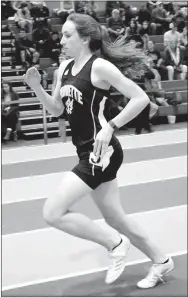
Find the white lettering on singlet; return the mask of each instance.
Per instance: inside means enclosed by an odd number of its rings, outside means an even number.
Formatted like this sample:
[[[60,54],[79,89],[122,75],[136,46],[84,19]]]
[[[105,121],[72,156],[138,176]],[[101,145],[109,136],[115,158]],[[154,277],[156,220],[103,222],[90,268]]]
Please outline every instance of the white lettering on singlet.
[[[67,85],[63,86],[60,90],[60,94],[61,98],[66,97],[68,97],[75,100],[79,103],[83,105],[82,97],[82,93],[75,87],[71,85]]]

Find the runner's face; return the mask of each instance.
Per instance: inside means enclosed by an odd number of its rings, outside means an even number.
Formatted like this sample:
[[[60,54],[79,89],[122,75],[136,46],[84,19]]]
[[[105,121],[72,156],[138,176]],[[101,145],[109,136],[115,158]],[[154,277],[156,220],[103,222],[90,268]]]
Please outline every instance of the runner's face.
[[[83,46],[83,42],[76,29],[76,28],[75,24],[71,21],[66,21],[62,29],[62,35],[61,44],[63,47],[63,49],[67,55],[73,58],[73,57],[77,56]]]

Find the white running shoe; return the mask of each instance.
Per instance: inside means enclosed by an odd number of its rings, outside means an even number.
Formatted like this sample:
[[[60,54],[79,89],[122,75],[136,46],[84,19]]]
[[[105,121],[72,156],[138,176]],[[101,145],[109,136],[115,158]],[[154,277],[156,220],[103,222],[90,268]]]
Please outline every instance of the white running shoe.
[[[113,282],[121,275],[124,270],[126,263],[126,258],[128,251],[130,247],[130,242],[128,238],[124,237],[122,237],[122,241],[120,245],[116,248],[113,250],[109,252],[109,257],[111,258],[112,262],[107,272],[105,283],[109,284]]]
[[[153,264],[149,271],[149,272],[145,278],[137,283],[137,287],[141,289],[146,289],[155,287],[159,281],[163,282],[164,284],[163,276],[170,272],[174,269],[174,263],[171,257],[169,257],[169,261],[167,263],[163,264]]]

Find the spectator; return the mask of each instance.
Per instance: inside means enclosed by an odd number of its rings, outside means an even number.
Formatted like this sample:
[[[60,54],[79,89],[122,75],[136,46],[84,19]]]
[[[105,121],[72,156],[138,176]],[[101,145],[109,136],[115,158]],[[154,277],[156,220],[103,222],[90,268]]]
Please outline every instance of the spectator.
[[[33,25],[33,21],[31,17],[30,11],[27,3],[23,2],[24,3],[21,3],[20,7],[15,14],[15,21],[18,28],[24,29],[27,33],[31,33],[32,31]]]
[[[38,27],[38,28],[33,31],[33,40],[36,45],[36,50],[40,53],[40,57],[48,57],[48,51],[47,44],[51,36],[50,31],[46,28],[43,27],[43,23],[39,22]]]
[[[184,46],[186,49],[188,45],[187,31],[187,27],[185,27],[184,26],[183,31],[180,35],[180,45]]]
[[[48,57],[49,57],[53,60],[55,64],[51,66],[59,66],[59,56],[61,52],[61,48],[59,35],[58,32],[52,32],[51,35],[51,37],[47,42]]]
[[[131,10],[131,6],[124,4],[124,11],[125,9],[124,18],[124,26],[127,27],[129,26],[131,19],[135,18],[134,17],[133,11]]]
[[[153,132],[151,128],[150,121],[150,112],[151,104],[149,103],[144,109],[135,119],[135,134],[137,135],[141,134],[141,133],[143,129],[148,133],[149,133]],[[148,69],[148,70],[144,77],[140,78],[140,80],[136,82],[140,84],[139,85],[145,92],[146,90],[146,84],[147,80],[150,80],[154,78],[154,76],[152,72],[151,72],[149,68]]]
[[[187,33],[187,27],[184,27],[183,30],[182,34],[181,32],[180,42],[180,46],[184,51],[185,54],[184,59],[185,65],[187,65],[188,67],[188,48]]]
[[[129,27],[126,28],[125,35],[127,37],[132,36],[138,34],[139,30],[138,25],[137,27],[137,23],[135,19],[132,19],[130,22],[130,23]]]
[[[123,26],[123,21],[120,16],[119,10],[115,9],[112,12],[112,16],[107,20],[107,24],[109,35],[111,39],[112,42],[116,40],[117,38],[125,33],[124,24]]]
[[[94,2],[96,1],[88,1],[85,6],[85,13],[89,15],[94,18],[98,23],[99,21],[99,17],[98,19],[96,11],[98,7],[96,3]]]
[[[147,7],[144,6],[146,5],[142,5],[140,11],[138,13],[138,19],[139,25],[140,23],[143,27],[143,23],[147,21],[149,30],[149,33],[146,34],[150,35],[156,35],[156,31],[157,25],[155,23],[151,22],[151,13]]]
[[[32,18],[33,16],[34,23],[34,27],[37,28],[39,22],[42,22],[44,26],[51,28],[51,21],[48,7],[43,5],[43,2],[37,2],[37,4],[32,8],[30,9]]]
[[[22,29],[21,28],[19,36],[20,34],[20,36],[16,41],[15,43],[16,49],[17,54],[15,55],[19,56],[18,59],[21,60],[22,65],[24,69],[26,69],[36,64],[39,58],[39,54],[36,50],[36,46],[31,40],[27,38],[25,31]]]
[[[13,90],[12,85],[8,82],[4,82],[2,85],[2,117],[1,121],[2,125],[2,132],[3,140],[6,141],[10,140],[11,133],[13,136],[13,140],[17,142],[17,127],[19,112],[18,103],[12,104],[11,105],[7,102],[11,101],[15,101],[19,99],[17,93]]]
[[[142,38],[144,43],[144,49],[146,50],[149,39],[149,35],[151,35],[151,27],[149,27],[149,23],[146,21],[145,20],[142,24],[141,28],[138,31],[138,32]]]
[[[86,8],[85,9],[86,1],[75,1],[75,12],[78,13],[83,13],[84,15]]]
[[[158,34],[160,30],[160,34],[161,34],[167,31],[169,27],[169,23],[172,21],[172,17],[170,16],[168,16],[167,11],[163,8],[163,4],[162,2],[158,2],[157,5],[157,7],[153,9],[152,14],[152,22],[156,23],[157,27]]]
[[[30,1],[26,1],[22,0],[20,1],[11,1],[13,9],[16,11],[18,11],[20,9],[20,5],[23,3],[29,4],[28,5],[29,11],[32,6],[32,2]]]
[[[177,26],[175,22],[174,22],[172,23],[171,23],[169,27],[170,27],[170,30],[165,33],[164,36],[164,45],[165,47],[168,46],[171,41],[173,41],[178,44],[176,45],[178,46],[180,45],[180,41],[181,35],[177,30]]]
[[[185,51],[180,48],[177,41],[171,40],[168,45],[169,46],[165,48],[164,55],[164,60],[168,73],[168,78],[169,80],[173,80],[174,78],[174,74],[178,75],[179,73],[181,81],[182,80],[185,80],[187,73],[187,67],[184,63],[184,61]]]
[[[116,9],[120,10],[120,8],[124,8],[124,3],[123,5],[122,1],[106,1],[106,14],[107,18],[111,17],[112,13],[113,10]]]
[[[185,22],[186,16],[183,10],[179,8],[181,7],[177,6],[176,8],[176,12],[173,18],[173,22],[174,21],[176,22],[177,30],[180,32],[182,32],[184,27],[185,27]],[[186,10],[187,12],[187,7]]]
[[[149,40],[147,45],[147,49],[146,52],[148,56],[149,57],[151,62],[151,66],[153,70],[153,72],[155,76],[155,80],[159,82],[158,85],[159,88],[161,88],[160,80],[166,80],[167,78],[167,70],[165,66],[164,65],[164,61],[162,57],[160,52],[159,51],[155,49],[155,45],[154,45],[153,41]]]
[[[142,5],[139,11],[138,12],[138,21],[141,25],[144,21],[147,21],[149,24],[151,21],[151,14],[150,12],[145,5]]]

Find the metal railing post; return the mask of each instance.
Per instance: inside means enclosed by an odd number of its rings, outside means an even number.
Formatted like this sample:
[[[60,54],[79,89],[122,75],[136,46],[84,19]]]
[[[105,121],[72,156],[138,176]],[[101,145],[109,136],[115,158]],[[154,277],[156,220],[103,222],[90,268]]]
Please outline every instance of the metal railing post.
[[[48,140],[47,129],[47,121],[46,114],[46,110],[43,104],[42,106],[43,118],[43,122],[44,136],[44,143],[45,145],[48,144]]]

